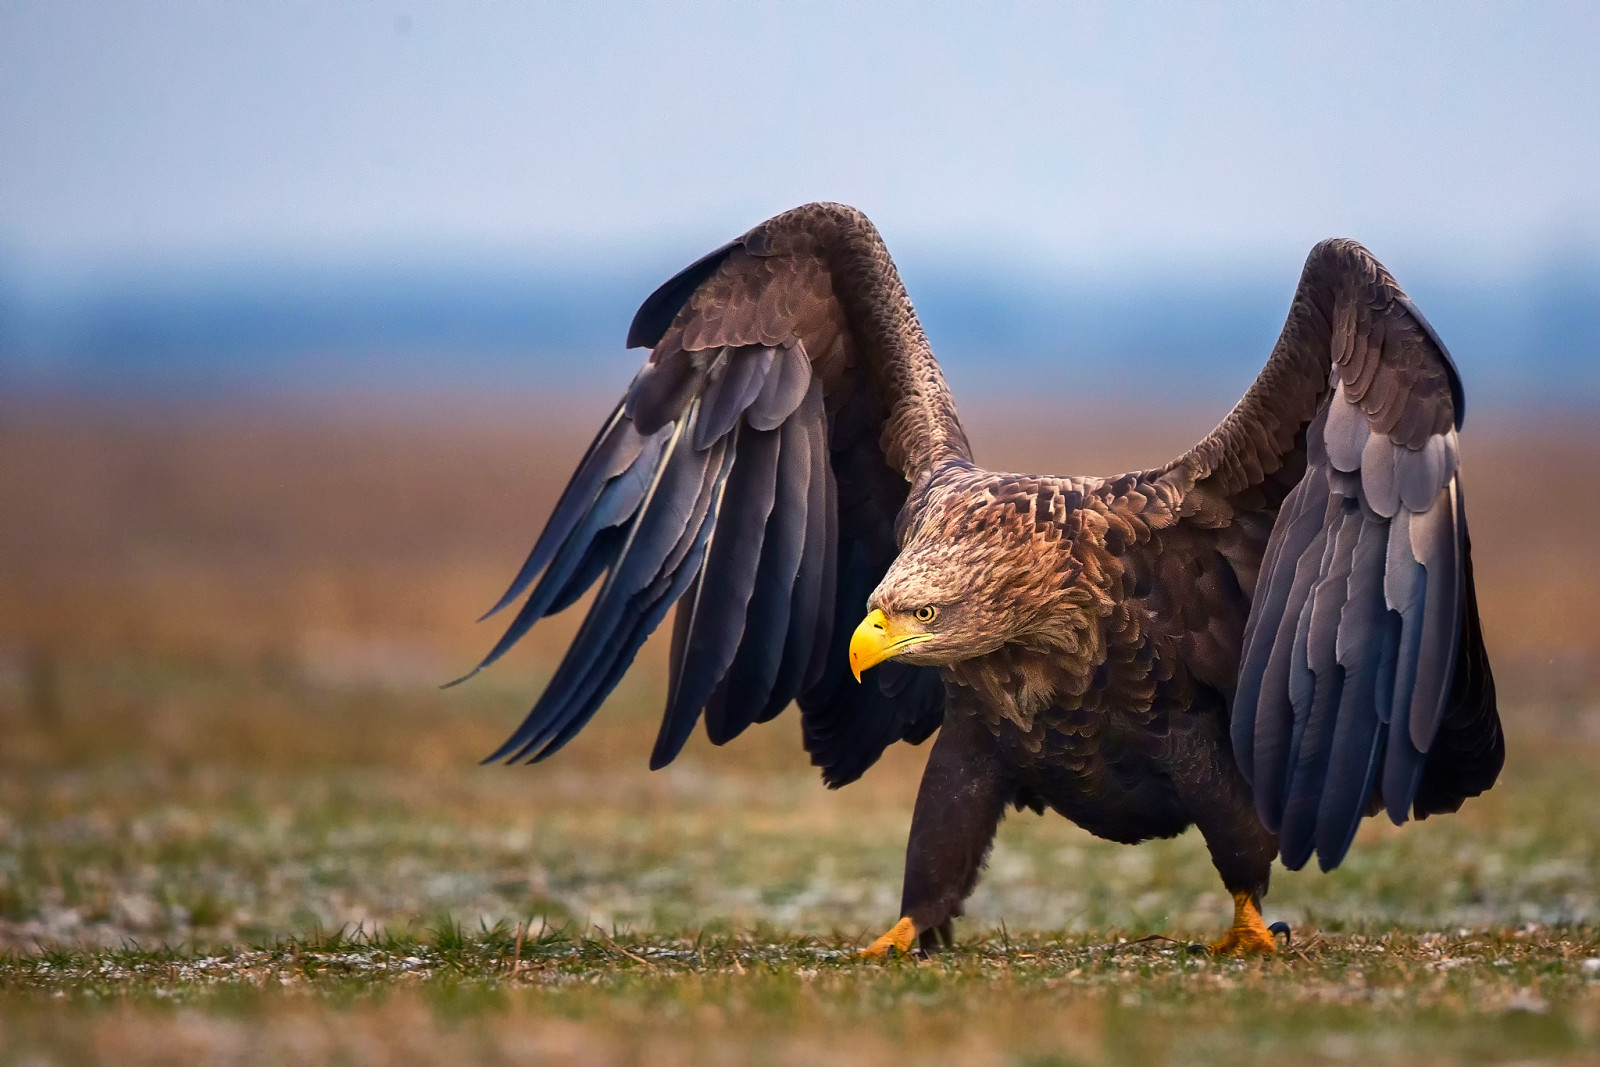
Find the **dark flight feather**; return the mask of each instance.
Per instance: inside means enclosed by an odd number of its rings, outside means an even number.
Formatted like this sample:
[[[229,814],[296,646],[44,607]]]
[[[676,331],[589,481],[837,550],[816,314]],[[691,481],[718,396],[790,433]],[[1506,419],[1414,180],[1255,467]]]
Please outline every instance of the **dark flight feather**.
[[[691,525],[701,517],[723,474],[723,445],[702,453],[688,445],[696,412],[692,407],[687,418],[688,432],[674,431],[666,456],[648,490],[617,561],[595,599],[578,634],[541,700],[515,735],[488,759],[495,760],[524,747],[533,739],[545,737],[571,712],[568,696],[579,706],[604,699],[589,683],[596,664],[615,651],[617,635],[634,629],[627,613],[632,599],[660,575],[663,564],[687,551],[699,530]]]
[[[697,597],[689,615],[689,631],[651,762],[653,770],[671,761],[685,743],[706,702],[731,665],[744,632],[746,615],[755,586],[766,525],[774,504],[780,439],[778,431],[756,431],[743,424],[736,432],[730,446],[735,455],[731,473],[712,516],[713,529]],[[721,744],[723,723],[706,721],[711,740]]]
[[[623,416],[619,405],[589,448],[562,494],[545,527],[507,591],[478,621],[482,621],[497,613],[521,595],[565,542],[607,483],[634,465],[647,444],[663,445],[665,439],[641,436]]]
[[[1330,870],[1342,860],[1365,813],[1379,763],[1381,726],[1376,704],[1378,669],[1378,644],[1382,637],[1386,610],[1381,586],[1387,539],[1386,523],[1370,512],[1361,518],[1358,538],[1351,555],[1345,602],[1340,612],[1336,640],[1336,659],[1343,675],[1327,767],[1316,820],[1315,844],[1321,869]]]
[[[796,430],[796,457],[803,456],[806,473],[804,523],[801,532],[801,556],[794,582],[782,654],[772,693],[755,721],[769,721],[789,705],[809,683],[814,647],[827,644],[831,633],[831,611],[824,609],[823,587],[828,554],[833,550],[828,515],[830,497],[828,458],[824,443],[825,427],[819,417],[822,412],[822,391],[819,384],[811,388],[790,424]]]
[[[1249,616],[1242,637],[1242,661],[1265,664],[1270,656],[1278,625],[1285,612],[1298,560],[1318,531],[1326,505],[1328,486],[1322,478],[1308,477],[1302,480],[1285,500],[1279,523],[1273,528],[1264,556],[1257,584],[1256,604]],[[1242,773],[1253,784],[1259,709],[1265,670],[1241,671],[1233,704],[1231,730]]]
[[[809,485],[810,449],[798,419],[781,427],[776,469],[774,502],[762,536],[761,556],[740,642],[734,660],[708,700],[705,711],[708,736],[717,745],[731,740],[762,716],[769,701],[781,700],[785,706],[794,698],[795,689],[784,692],[775,689],[785,647],[794,589],[804,549],[805,511]]]
[[[1241,692],[1256,693],[1251,716],[1254,726],[1252,738],[1248,739],[1257,809],[1268,828],[1276,831],[1281,811],[1291,745],[1293,714],[1289,691],[1295,629],[1319,568],[1322,547],[1326,540],[1325,524],[1331,501],[1326,474],[1314,468],[1295,491],[1307,494],[1296,523],[1284,530],[1283,545],[1270,580],[1268,610],[1262,612],[1251,656],[1260,656],[1260,666],[1249,671],[1250,690],[1241,685]],[[1242,667],[1241,682],[1247,677]]]
[[[1421,622],[1420,647],[1410,726],[1412,743],[1420,751],[1428,751],[1439,726],[1454,671],[1462,609],[1461,598],[1462,572],[1459,556],[1460,527],[1457,521],[1453,486],[1444,486],[1428,508],[1411,516],[1412,550],[1428,577],[1428,596]]]
[[[1312,680],[1310,691],[1295,701],[1296,727],[1295,766],[1290,778],[1280,833],[1284,864],[1294,870],[1303,865],[1312,853],[1345,676],[1337,656],[1338,625],[1347,601],[1353,560],[1362,522],[1355,500],[1341,498],[1341,513],[1330,527],[1321,574],[1303,616],[1305,630],[1295,636]]]
[[[1412,813],[1418,818],[1458,810],[1465,798],[1479,795],[1493,785],[1504,763],[1505,746],[1497,715],[1494,683],[1483,639],[1472,578],[1470,537],[1464,520],[1462,526],[1463,585],[1464,593],[1462,634],[1446,713],[1431,747]],[[1461,489],[1457,483],[1458,508],[1465,512]]]
[[[661,435],[647,439],[637,451],[629,445],[622,453],[631,456],[631,465],[605,483],[586,511],[552,518],[552,529],[558,520],[567,531],[559,543],[551,542],[555,550],[553,560],[529,559],[543,569],[538,585],[493,648],[473,670],[474,675],[497,661],[541,618],[563,609],[579,597],[595,579],[597,566],[608,566],[620,550],[620,542],[606,535],[610,529],[630,522],[661,468],[667,436]],[[614,466],[613,457],[604,461]],[[514,584],[513,595],[521,590]]]
[[[581,560],[543,613],[546,616],[558,614],[578,601],[593,585],[596,581],[614,565],[627,538],[627,528],[620,526],[610,526],[600,531],[590,543]]]
[[[1391,522],[1386,571],[1385,595],[1390,609],[1400,616],[1400,631],[1396,654],[1388,749],[1381,786],[1388,814],[1397,825],[1405,821],[1416,782],[1423,765],[1423,756],[1411,740],[1410,724],[1423,628],[1423,614],[1428,594],[1427,573],[1415,559],[1410,542],[1411,524],[1404,515]]]
[[[837,483],[834,474],[825,430],[818,427],[813,436],[812,466],[820,476],[814,476],[811,505],[821,512],[822,522],[818,537],[821,550],[812,579],[814,586],[814,623],[810,642],[810,659],[801,683],[803,692],[818,684],[829,667],[833,636],[837,633],[836,611],[840,555],[842,550]],[[832,664],[842,677],[844,662],[834,658]],[[820,406],[820,395],[815,402]]]
[[[549,758],[577,734],[598,709],[604,698],[617,684],[641,646],[662,620],[671,604],[682,595],[701,563],[710,531],[710,523],[701,523],[679,565],[656,579],[632,603],[633,626],[608,654],[609,661],[603,671],[582,687],[574,687],[574,697],[562,714],[551,718],[556,729],[547,729],[541,738],[531,742],[526,751],[538,746],[527,758],[535,763]],[[520,752],[515,758],[525,758]]]

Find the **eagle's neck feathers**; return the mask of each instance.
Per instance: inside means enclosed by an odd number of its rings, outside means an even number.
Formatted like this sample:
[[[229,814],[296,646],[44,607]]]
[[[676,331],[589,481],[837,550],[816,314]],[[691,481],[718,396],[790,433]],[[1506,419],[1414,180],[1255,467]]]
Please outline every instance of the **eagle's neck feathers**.
[[[993,650],[943,668],[949,683],[972,690],[982,705],[993,708],[1027,734],[1032,732],[1038,715],[1049,707],[1076,709],[1120,645],[1139,638],[1136,614],[1125,598],[1123,551],[1150,538],[1151,529],[1141,516],[1146,504],[1138,483],[1129,479],[1092,483],[1085,480],[989,474],[986,485],[963,487],[967,493],[981,492],[990,502],[1008,505],[998,514],[1006,516],[994,569],[1017,579],[1003,584],[1004,607],[1017,635]],[[984,538],[992,552],[995,538]]]

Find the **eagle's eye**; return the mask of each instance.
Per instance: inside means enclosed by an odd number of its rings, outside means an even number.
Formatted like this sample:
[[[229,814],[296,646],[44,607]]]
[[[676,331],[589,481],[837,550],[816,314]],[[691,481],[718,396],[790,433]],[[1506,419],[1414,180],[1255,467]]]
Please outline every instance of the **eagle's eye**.
[[[914,617],[919,623],[927,624],[932,622],[937,615],[937,608],[932,605],[925,605],[915,610]]]

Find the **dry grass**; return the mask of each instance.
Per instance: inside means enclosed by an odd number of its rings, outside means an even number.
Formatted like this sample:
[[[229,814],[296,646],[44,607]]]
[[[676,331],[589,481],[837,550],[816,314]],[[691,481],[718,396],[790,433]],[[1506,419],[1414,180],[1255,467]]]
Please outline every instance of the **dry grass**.
[[[1600,871],[1597,694],[1600,497],[1574,473],[1598,468],[1600,431],[1486,417],[1468,435],[1475,559],[1514,748],[1502,786],[1456,815],[1399,831],[1372,821],[1338,873],[1279,873],[1267,910],[1296,924],[1300,952],[1268,963],[1210,963],[1163,941],[1116,946],[1144,935],[1212,937],[1227,910],[1201,843],[1192,836],[1131,849],[1094,840],[1058,818],[1014,817],[1004,827],[957,952],[930,963],[861,966],[846,951],[895,917],[900,861],[922,751],[901,746],[859,784],[833,794],[815,782],[789,715],[718,752],[698,737],[670,770],[645,771],[661,685],[659,649],[650,649],[593,725],[554,762],[535,769],[476,766],[515,723],[572,630],[560,619],[484,679],[439,693],[492,636],[468,621],[500,592],[575,456],[599,404],[527,404],[571,413],[557,424],[383,411],[95,411],[79,406],[7,411],[0,440],[0,946],[0,1062],[214,1062],[878,1062],[1600,1062]],[[1148,437],[1072,414],[1005,423],[981,410],[970,415],[981,456],[998,467],[1095,471],[1153,464],[1204,432],[1215,414],[1170,413]],[[518,923],[539,927],[511,968]]]

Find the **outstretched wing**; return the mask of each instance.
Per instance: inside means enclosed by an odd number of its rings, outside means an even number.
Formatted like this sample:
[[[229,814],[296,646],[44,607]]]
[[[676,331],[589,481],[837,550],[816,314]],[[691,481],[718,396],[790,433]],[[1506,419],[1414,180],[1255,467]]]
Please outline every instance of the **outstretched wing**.
[[[1317,245],[1308,259],[1281,338],[1261,375],[1225,422],[1161,476],[1180,497],[1179,512],[1202,524],[1250,523],[1275,513],[1245,627],[1231,723],[1235,753],[1266,825],[1280,835],[1282,861],[1293,870],[1316,852],[1325,871],[1341,862],[1362,817],[1383,807],[1395,822],[1455,808],[1492,785],[1503,761],[1503,745],[1489,667],[1478,621],[1457,446],[1464,401],[1458,373],[1438,336],[1380,263],[1355,241],[1333,240]]]
[[[604,576],[583,624],[543,695],[514,735],[490,759],[538,761],[556,752],[584,726],[668,611],[676,605],[668,699],[650,766],[661,767],[677,756],[703,712],[709,738],[720,745],[800,699],[806,747],[830,786],[853,781],[895,740],[923,741],[942,720],[943,688],[933,670],[897,664],[860,686],[849,679],[845,651],[851,631],[896,551],[894,524],[912,481],[942,462],[969,460],[968,447],[944,381],[879,234],[859,211],[817,203],[778,216],[686,268],[643,302],[627,340],[653,352],[583,458],[521,571],[491,614],[533,589],[479,670],[502,656],[537,620],[571,605]]]

